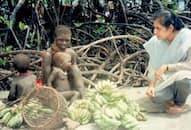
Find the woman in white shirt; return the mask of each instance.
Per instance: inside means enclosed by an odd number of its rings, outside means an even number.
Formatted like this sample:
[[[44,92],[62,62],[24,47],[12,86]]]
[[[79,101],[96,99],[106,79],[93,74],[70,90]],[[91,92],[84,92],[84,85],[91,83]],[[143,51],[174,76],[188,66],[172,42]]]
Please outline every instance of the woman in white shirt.
[[[183,112],[186,107],[185,103],[188,96],[190,92],[191,78],[191,30],[185,28],[183,23],[181,19],[176,15],[170,11],[166,10],[162,10],[155,14],[153,20],[154,31],[154,35],[148,42],[144,44],[144,47],[150,56],[148,69],[149,71],[148,76],[150,79],[150,83],[146,93],[154,102],[158,103],[162,103],[166,104],[167,111],[171,113],[176,113]]]

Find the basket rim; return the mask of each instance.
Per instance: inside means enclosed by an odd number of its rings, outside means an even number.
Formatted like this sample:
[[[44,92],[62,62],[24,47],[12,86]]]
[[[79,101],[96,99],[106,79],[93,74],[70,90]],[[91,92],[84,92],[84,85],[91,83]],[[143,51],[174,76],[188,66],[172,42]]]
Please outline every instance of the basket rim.
[[[49,119],[45,122],[42,123],[44,124],[40,124],[40,122],[38,126],[38,124],[34,124],[30,121],[29,120],[27,117],[25,112],[22,113],[24,114],[22,114],[25,121],[27,125],[28,125],[32,128],[42,128],[46,126],[48,126],[48,123],[49,125],[52,121],[53,120],[55,119],[58,113],[59,107],[62,105],[58,103],[54,113],[53,112],[54,115]],[[59,101],[59,95],[56,94],[58,93],[54,88],[43,86],[43,88],[40,88],[36,89],[36,91],[32,92],[31,95],[37,91],[38,91],[38,90],[43,91],[47,89],[53,92],[56,96],[55,96],[57,101]],[[26,100],[25,105],[27,102]],[[31,98],[30,96],[29,100]]]

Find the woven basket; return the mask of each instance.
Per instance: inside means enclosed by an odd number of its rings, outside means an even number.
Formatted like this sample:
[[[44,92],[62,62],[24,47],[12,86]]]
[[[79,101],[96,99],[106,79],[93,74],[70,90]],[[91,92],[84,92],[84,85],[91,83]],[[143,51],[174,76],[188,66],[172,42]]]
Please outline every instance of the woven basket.
[[[27,113],[26,112],[24,108],[23,115],[24,119],[31,129],[36,130],[52,130],[63,126],[62,118],[66,117],[67,111],[67,105],[66,101],[62,95],[54,89],[50,87],[44,87],[42,88],[35,88],[27,97],[23,102],[23,104],[24,106],[28,104],[29,103],[31,98],[35,98],[39,100],[42,105],[47,107],[53,111],[49,117],[43,117],[43,120],[39,119],[34,119]]]

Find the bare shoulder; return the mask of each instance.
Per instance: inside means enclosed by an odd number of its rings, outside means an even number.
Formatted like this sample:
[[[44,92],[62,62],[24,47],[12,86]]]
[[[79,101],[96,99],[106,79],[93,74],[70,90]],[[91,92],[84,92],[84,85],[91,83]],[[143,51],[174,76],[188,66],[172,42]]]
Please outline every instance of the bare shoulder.
[[[52,71],[54,73],[58,73],[62,71],[62,69],[57,67],[53,66]]]
[[[29,76],[29,78],[32,77],[30,78],[36,80],[37,78],[37,76],[33,74],[32,74]]]
[[[25,77],[23,77],[23,80],[20,81],[26,80],[24,81],[28,82],[36,82],[37,78],[37,76],[33,74],[32,74],[30,75],[29,75]],[[22,78],[21,77],[21,79],[22,79]]]
[[[70,55],[75,55],[76,53],[72,48],[68,48],[67,47],[66,52],[72,54]]]
[[[47,63],[47,59],[48,60],[52,58],[52,53],[51,52],[53,51],[49,50],[45,50],[43,51],[42,51],[41,55],[44,61],[45,60]]]

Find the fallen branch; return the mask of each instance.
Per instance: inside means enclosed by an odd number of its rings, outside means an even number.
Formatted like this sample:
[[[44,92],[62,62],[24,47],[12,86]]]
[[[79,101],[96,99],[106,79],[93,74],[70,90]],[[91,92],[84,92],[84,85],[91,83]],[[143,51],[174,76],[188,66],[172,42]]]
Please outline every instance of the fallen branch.
[[[15,50],[17,51],[12,51],[4,53],[0,53],[0,57],[5,57],[6,56],[13,55],[21,53],[32,54],[39,54],[39,56],[42,52],[43,51],[33,50]]]
[[[109,40],[118,39],[126,38],[135,39],[143,43],[146,42],[145,40],[139,37],[132,35],[119,35],[117,36],[113,36],[104,38],[93,42],[88,44],[88,45],[83,46],[82,48],[77,51],[77,53],[80,53],[84,50],[88,48],[90,48],[90,47],[95,45]]]

